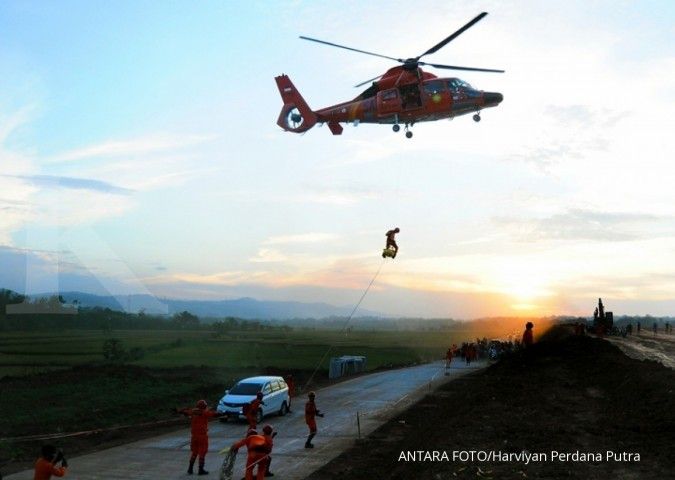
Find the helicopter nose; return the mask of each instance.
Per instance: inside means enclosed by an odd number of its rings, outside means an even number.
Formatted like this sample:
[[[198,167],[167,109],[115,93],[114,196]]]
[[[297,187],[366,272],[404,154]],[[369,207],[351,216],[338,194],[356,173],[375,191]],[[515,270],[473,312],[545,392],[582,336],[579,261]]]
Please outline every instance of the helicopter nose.
[[[504,96],[500,93],[494,92],[485,92],[484,95],[484,101],[486,106],[493,106],[498,104],[502,102]]]

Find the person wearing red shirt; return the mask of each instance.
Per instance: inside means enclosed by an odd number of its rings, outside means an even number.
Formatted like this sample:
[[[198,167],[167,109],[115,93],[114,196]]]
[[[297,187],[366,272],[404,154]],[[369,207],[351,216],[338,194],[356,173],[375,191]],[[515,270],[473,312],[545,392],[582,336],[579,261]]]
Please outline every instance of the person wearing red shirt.
[[[255,399],[249,403],[246,410],[245,415],[249,425],[249,429],[256,429],[257,425],[257,418],[260,405],[266,405],[263,401],[263,392],[258,392]]]
[[[56,447],[52,445],[44,445],[41,450],[41,457],[36,461],[34,473],[34,480],[49,480],[53,476],[58,477],[62,477],[66,474],[67,462],[61,451],[57,451]],[[61,462],[61,466],[56,465]]]
[[[292,399],[295,395],[295,382],[292,374],[288,374],[285,378],[286,383],[288,387],[289,395],[289,399],[288,412],[291,412]]]
[[[195,461],[199,456],[199,464],[198,475],[207,475],[209,472],[204,469],[205,457],[208,451],[208,423],[211,418],[223,416],[226,413],[219,413],[209,409],[206,400],[199,400],[196,405],[196,408],[175,409],[176,413],[181,413],[191,419],[191,456],[187,473],[192,476]]]
[[[314,448],[314,446],[311,442],[317,432],[317,426],[315,418],[317,416],[321,417],[325,416],[317,409],[315,402],[315,394],[313,391],[308,394],[309,399],[305,406],[305,421],[308,426],[309,430],[309,434],[305,444],[305,448]]]
[[[275,475],[270,471],[271,459],[272,461],[271,453],[273,449],[273,440],[277,433],[273,431],[273,427],[270,425],[265,425],[263,428],[263,435],[265,439],[265,449],[267,456],[263,461],[265,474],[264,472],[264,477],[270,477]]]
[[[268,456],[265,436],[259,435],[255,429],[249,429],[247,433],[246,437],[232,445],[231,450],[237,452],[241,447],[246,446],[247,450],[247,457],[245,475],[245,480],[254,480],[253,470],[256,469],[256,480],[263,480],[265,475],[265,461]]]

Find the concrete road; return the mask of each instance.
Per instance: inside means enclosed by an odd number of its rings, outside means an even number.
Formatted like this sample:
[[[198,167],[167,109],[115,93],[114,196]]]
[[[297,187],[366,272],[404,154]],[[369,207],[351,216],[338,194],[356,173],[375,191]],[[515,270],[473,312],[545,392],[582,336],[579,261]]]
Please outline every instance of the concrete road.
[[[269,423],[279,432],[275,440],[271,469],[276,478],[287,480],[304,478],[351,446],[358,437],[357,412],[360,420],[361,436],[365,436],[440,384],[484,366],[479,362],[468,367],[457,361],[445,376],[444,365],[439,362],[414,367],[371,374],[352,379],[317,391],[316,402],[318,408],[325,413],[325,418],[318,418],[318,435],[314,438],[315,449],[305,449],[304,445],[308,431],[304,418],[304,398],[295,398],[292,413],[284,417],[274,416],[266,417],[264,423]],[[186,428],[172,433],[69,459],[70,468],[66,478],[84,480],[104,480],[131,479],[146,480],[195,478],[186,474],[189,455],[189,427],[186,418]],[[206,470],[211,471],[210,475],[198,478],[217,478],[224,457],[217,453],[243,437],[247,429],[244,422],[228,423],[212,422],[209,429],[210,446],[206,461]],[[245,455],[245,448],[240,450],[235,468],[235,479],[243,478]],[[4,478],[8,480],[29,480],[33,478],[32,471],[23,471]]]

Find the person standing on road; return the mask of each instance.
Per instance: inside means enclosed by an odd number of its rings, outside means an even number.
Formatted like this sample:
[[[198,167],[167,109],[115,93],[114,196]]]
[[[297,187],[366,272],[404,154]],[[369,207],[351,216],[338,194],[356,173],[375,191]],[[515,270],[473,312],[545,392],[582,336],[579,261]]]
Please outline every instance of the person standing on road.
[[[309,399],[305,406],[305,421],[308,426],[309,430],[309,434],[305,444],[305,448],[314,448],[314,446],[311,442],[317,432],[317,426],[315,418],[316,416],[321,417],[325,417],[317,408],[315,402],[315,394],[312,390],[308,395]]]
[[[254,480],[253,470],[256,469],[256,480],[263,480],[265,475],[265,460],[268,455],[266,452],[266,439],[254,429],[248,429],[246,437],[232,445],[231,451],[237,452],[242,446],[246,446],[247,450],[247,455],[245,475],[245,480]]]
[[[653,333],[655,337],[657,333],[657,324],[655,321],[653,324]]]
[[[41,450],[41,457],[36,461],[34,473],[34,480],[49,480],[53,476],[58,477],[62,477],[65,475],[68,464],[61,451],[57,451],[56,447],[52,445],[44,445]],[[61,466],[56,465],[61,462]]]
[[[198,475],[207,475],[209,472],[204,469],[205,461],[205,456],[208,451],[208,425],[209,419],[226,415],[225,413],[219,413],[209,409],[206,400],[199,400],[196,405],[196,408],[185,408],[180,410],[176,407],[175,412],[190,418],[191,422],[191,454],[187,474],[192,475],[195,461],[199,456],[199,462]]]
[[[273,440],[277,433],[273,431],[273,427],[270,425],[265,425],[263,428],[263,435],[265,439],[265,450],[267,457],[263,460],[264,468],[264,477],[270,477],[275,475],[270,471],[271,459],[272,461],[271,453],[273,449]]]
[[[447,353],[446,351],[446,356],[445,361],[446,359],[445,367],[446,369],[450,368],[452,360],[453,354],[452,348],[448,348]]]
[[[285,378],[286,383],[288,387],[289,395],[289,400],[288,411],[290,414],[291,410],[292,400],[295,395],[295,382],[292,374],[288,374]]]
[[[249,429],[256,429],[257,426],[258,412],[260,409],[260,405],[266,405],[263,401],[263,392],[258,392],[255,399],[249,403],[245,415],[249,425]]]

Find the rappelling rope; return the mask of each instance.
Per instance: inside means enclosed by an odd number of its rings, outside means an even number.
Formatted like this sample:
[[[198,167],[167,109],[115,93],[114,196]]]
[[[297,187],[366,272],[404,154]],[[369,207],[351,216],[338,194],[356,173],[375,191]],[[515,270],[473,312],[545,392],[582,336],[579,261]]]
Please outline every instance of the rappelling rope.
[[[386,260],[384,257],[378,269],[363,293],[361,297],[353,309],[347,320],[340,333],[343,333],[347,328],[352,319],[353,316],[367,294],[374,282],[378,276]],[[330,345],[318,363],[312,374],[308,380],[304,385],[303,392],[311,382],[327,356],[334,347]]]

